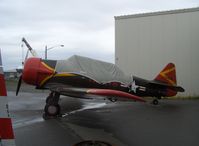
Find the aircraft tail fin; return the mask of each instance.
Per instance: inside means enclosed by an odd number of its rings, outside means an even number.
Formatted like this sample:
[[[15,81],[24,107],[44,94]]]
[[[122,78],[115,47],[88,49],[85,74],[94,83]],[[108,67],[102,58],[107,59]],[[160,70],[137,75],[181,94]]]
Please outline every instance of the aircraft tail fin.
[[[165,83],[171,86],[176,86],[177,84],[176,77],[176,73],[175,64],[171,63],[168,63],[160,73],[156,76],[154,80],[157,81]]]

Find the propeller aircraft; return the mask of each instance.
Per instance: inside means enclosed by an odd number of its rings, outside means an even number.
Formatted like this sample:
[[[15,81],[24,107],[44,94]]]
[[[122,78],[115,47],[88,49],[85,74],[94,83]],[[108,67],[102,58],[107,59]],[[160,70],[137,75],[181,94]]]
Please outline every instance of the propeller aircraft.
[[[59,116],[61,112],[61,109],[59,103],[60,95],[68,96],[72,97],[89,99],[101,97],[105,97],[111,101],[115,101],[119,98],[127,99],[131,99],[135,101],[146,102],[142,97],[148,96],[157,97],[153,102],[154,104],[158,104],[158,99],[162,97],[169,96],[175,96],[178,92],[182,92],[185,90],[181,87],[176,85],[175,68],[174,64],[170,63],[165,67],[155,79],[151,81],[132,76],[128,76],[115,65],[114,64],[101,61],[85,57],[75,55],[66,60],[45,60],[40,58],[34,57],[29,58],[25,61],[24,68],[17,85],[16,96],[20,90],[21,82],[23,81],[28,84],[33,85],[38,89],[42,89],[50,90],[50,94],[46,99],[46,103],[43,116],[45,120],[46,119]]]

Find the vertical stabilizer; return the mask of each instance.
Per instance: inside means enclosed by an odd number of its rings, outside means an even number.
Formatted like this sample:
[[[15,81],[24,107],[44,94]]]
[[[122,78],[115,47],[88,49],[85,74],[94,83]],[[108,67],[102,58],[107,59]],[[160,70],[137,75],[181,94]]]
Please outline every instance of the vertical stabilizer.
[[[176,76],[176,72],[175,65],[172,63],[170,63],[166,65],[162,71],[158,74],[154,80],[157,81],[165,83],[169,85],[175,86],[177,85]]]

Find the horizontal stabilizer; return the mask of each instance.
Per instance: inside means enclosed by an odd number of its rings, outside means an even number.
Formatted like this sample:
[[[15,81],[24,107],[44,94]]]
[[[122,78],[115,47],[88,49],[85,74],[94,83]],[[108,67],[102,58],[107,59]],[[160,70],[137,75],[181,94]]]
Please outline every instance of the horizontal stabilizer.
[[[150,85],[151,84],[159,86],[163,86],[172,90],[179,92],[184,92],[185,91],[184,88],[183,88],[180,86],[174,86],[163,83],[155,81],[150,81]]]

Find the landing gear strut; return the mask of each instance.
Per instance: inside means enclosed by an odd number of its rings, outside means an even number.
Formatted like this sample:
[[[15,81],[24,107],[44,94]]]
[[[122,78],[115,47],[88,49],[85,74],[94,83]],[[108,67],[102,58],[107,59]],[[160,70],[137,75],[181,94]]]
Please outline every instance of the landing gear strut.
[[[46,101],[46,105],[45,105],[43,117],[45,120],[58,117],[59,115],[60,117],[60,108],[59,103],[58,103],[60,98],[60,94],[56,92],[51,92],[47,98]]]

